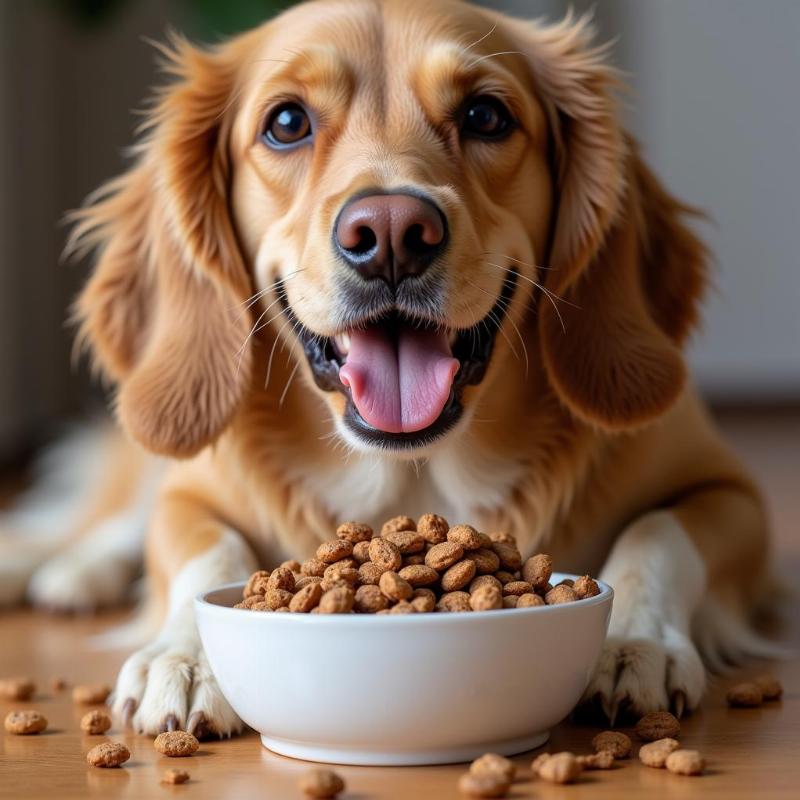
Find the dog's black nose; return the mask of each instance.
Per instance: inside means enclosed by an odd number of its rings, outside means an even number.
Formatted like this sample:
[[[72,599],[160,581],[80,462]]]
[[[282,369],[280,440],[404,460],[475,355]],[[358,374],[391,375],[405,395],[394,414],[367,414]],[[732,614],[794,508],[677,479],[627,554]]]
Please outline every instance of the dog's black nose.
[[[412,195],[398,194],[373,195],[350,200],[341,210],[334,227],[334,243],[343,259],[366,279],[381,278],[392,286],[397,286],[404,278],[422,274],[445,248],[447,237],[447,220],[439,207],[430,200]]]

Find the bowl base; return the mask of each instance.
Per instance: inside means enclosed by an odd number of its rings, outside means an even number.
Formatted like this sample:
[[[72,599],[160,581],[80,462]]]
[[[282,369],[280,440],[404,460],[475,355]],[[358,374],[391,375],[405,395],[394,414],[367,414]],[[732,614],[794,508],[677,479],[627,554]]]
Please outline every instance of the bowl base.
[[[487,752],[491,752],[506,756],[510,756],[531,750],[544,744],[549,739],[549,731],[544,731],[529,736],[480,744],[419,751],[387,751],[352,748],[338,748],[330,746],[311,744],[261,735],[262,744],[271,751],[284,756],[309,761],[345,765],[368,766],[413,766],[458,763],[471,761]]]

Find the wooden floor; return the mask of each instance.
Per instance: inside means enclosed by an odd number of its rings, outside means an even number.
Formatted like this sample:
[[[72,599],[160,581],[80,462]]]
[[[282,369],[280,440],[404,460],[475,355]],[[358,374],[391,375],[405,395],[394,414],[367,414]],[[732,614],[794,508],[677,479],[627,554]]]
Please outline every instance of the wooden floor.
[[[93,652],[87,637],[122,619],[119,614],[93,619],[60,619],[22,611],[0,617],[0,676],[23,673],[37,678],[41,687],[34,700],[23,705],[41,710],[50,719],[50,731],[38,737],[18,737],[0,733],[0,798],[137,798],[170,798],[230,800],[300,798],[296,783],[308,764],[268,753],[252,733],[231,741],[203,743],[194,757],[174,761],[158,756],[150,739],[111,729],[110,739],[126,742],[133,756],[123,769],[103,770],[86,767],[84,754],[103,737],[82,737],[77,724],[84,709],[74,708],[67,693],[54,694],[48,687],[50,678],[60,676],[71,682],[111,681],[125,653]],[[724,687],[763,668],[756,665],[714,682],[700,710],[683,722],[682,744],[702,750],[709,763],[708,773],[700,778],[680,777],[640,766],[635,758],[612,771],[587,773],[578,785],[559,787],[532,780],[528,768],[532,753],[516,758],[525,779],[516,784],[510,797],[551,800],[643,796],[675,799],[701,796],[732,799],[800,797],[800,660],[790,660],[768,667],[781,678],[787,691],[782,702],[751,710],[729,710],[724,703]],[[776,552],[783,572],[798,578],[800,565],[800,417],[779,414],[756,417],[726,416],[722,421],[741,454],[761,480],[770,500],[775,527]],[[459,765],[431,768],[339,768],[347,783],[346,800],[446,800],[459,797],[455,782],[465,767]],[[557,728],[547,749],[588,752],[590,739],[598,729],[587,724],[565,723]],[[159,784],[162,772],[173,765],[188,769],[192,778],[188,784],[176,787]],[[795,604],[786,636],[800,647],[800,608]],[[0,702],[0,716],[20,704]]]

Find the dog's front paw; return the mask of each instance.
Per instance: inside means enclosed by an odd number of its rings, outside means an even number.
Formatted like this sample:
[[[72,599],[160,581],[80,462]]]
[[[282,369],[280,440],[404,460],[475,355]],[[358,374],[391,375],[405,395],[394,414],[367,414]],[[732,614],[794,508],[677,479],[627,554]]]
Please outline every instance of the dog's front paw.
[[[192,641],[156,642],[131,655],[121,669],[114,694],[113,705],[115,713],[125,726],[130,725],[140,733],[154,735],[167,730],[186,730],[201,738],[212,736],[227,737],[242,731],[243,724],[223,696],[211,671],[201,645],[192,636]]]
[[[612,724],[620,712],[641,715],[651,711],[671,709],[678,716],[698,705],[705,687],[705,670],[699,655],[691,641],[685,635],[665,625],[656,638],[639,638],[609,637],[605,644],[600,660],[583,698],[584,703],[598,703]]]

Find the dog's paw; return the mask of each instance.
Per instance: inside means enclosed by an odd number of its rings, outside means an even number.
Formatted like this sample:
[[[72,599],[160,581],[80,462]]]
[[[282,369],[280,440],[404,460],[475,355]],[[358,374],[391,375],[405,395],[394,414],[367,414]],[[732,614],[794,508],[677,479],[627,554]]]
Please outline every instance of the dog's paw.
[[[599,663],[583,697],[585,703],[598,703],[612,724],[620,712],[641,715],[651,711],[670,709],[678,716],[698,705],[705,687],[706,675],[700,656],[691,641],[685,635],[665,625],[656,638],[635,638],[611,637],[606,641]]]
[[[201,645],[194,641],[156,642],[131,655],[121,669],[114,694],[113,707],[116,716],[126,726],[131,725],[138,733],[154,735],[167,730],[187,730],[200,738],[212,736],[227,737],[242,731],[243,724],[223,696],[211,671]]]

